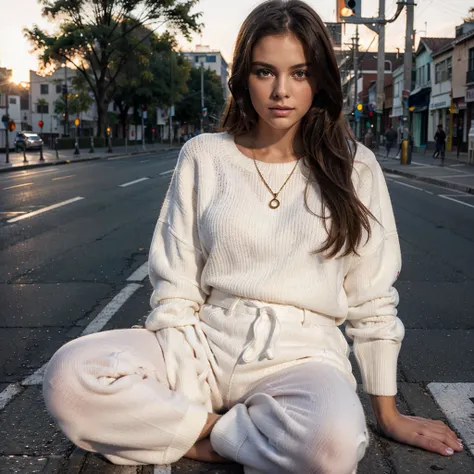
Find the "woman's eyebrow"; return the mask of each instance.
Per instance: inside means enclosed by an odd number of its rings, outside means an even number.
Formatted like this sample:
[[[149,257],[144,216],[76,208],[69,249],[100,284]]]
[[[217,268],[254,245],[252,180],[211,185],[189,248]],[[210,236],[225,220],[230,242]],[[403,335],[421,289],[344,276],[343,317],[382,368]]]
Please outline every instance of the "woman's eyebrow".
[[[270,69],[274,69],[276,68],[272,65],[271,64],[260,61],[256,61],[252,63],[252,66],[259,66],[266,67]],[[290,65],[290,69],[295,69],[309,66],[311,64],[307,62],[306,63],[302,63],[291,66]]]

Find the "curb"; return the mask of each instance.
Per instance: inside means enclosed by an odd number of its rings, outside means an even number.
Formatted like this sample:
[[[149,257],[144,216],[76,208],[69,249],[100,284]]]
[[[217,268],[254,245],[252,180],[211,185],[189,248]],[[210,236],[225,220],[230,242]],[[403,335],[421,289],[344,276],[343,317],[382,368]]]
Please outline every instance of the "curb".
[[[474,194],[474,188],[469,186],[461,185],[463,184],[452,183],[434,178],[429,177],[421,176],[391,168],[380,162],[379,163],[383,170],[388,172],[412,179],[424,182],[442,187],[459,191],[464,192],[470,194]]]
[[[155,153],[165,152],[178,148],[176,147],[163,149],[142,151],[137,151],[126,153],[121,153],[102,156],[97,156],[85,158],[69,159],[61,159],[54,161],[47,161],[43,163],[36,163],[24,165],[14,166],[7,168],[0,168],[0,173],[19,171],[38,168],[70,164],[84,162],[106,159],[139,155],[145,155]]]

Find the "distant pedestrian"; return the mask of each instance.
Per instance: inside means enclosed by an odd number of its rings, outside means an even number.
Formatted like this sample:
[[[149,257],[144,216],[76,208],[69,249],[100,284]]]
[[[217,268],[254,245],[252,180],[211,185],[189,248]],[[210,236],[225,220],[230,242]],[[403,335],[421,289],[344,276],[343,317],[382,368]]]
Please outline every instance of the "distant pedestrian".
[[[385,142],[387,153],[386,157],[388,158],[389,156],[390,151],[393,146],[393,144],[397,138],[397,133],[393,128],[391,124],[388,129],[385,133],[385,137],[386,143]]]
[[[438,158],[441,154],[442,166],[444,166],[445,152],[445,147],[446,133],[444,132],[442,124],[438,124],[438,129],[434,137],[435,143],[436,149],[435,147],[435,151],[433,154],[433,158]]]
[[[404,129],[402,124],[401,123],[397,129],[397,139],[398,147],[397,151],[396,158],[398,158],[402,150],[402,146],[404,137]]]

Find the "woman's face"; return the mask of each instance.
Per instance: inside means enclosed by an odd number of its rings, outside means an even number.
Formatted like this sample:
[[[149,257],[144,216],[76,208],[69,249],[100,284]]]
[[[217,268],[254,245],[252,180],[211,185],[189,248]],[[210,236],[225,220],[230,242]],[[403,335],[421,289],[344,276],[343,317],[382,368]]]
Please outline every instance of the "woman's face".
[[[279,36],[267,36],[260,39],[253,48],[251,73],[249,79],[249,92],[253,106],[260,118],[273,128],[281,130],[288,129],[300,121],[310,108],[316,91],[316,85],[314,79],[311,75],[311,66],[308,62],[301,43],[292,33]]]

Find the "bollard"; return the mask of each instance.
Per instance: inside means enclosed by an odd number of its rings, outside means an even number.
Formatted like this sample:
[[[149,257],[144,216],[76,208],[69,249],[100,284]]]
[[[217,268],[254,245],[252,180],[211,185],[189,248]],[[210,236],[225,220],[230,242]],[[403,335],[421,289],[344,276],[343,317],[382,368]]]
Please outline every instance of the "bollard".
[[[400,163],[400,164],[404,165],[408,164],[408,139],[404,139],[402,142],[401,146]]]
[[[44,159],[43,152],[43,148],[41,145],[40,150],[40,157],[39,161],[45,161]]]
[[[112,140],[110,135],[109,134],[108,141],[108,152],[111,153],[113,151],[112,146]]]
[[[94,153],[94,140],[93,136],[91,136],[90,141],[90,148],[89,153]]]
[[[26,163],[28,162],[26,155],[26,146],[23,146],[23,162]]]
[[[58,146],[58,142],[59,140],[57,136],[55,139],[55,151],[56,159],[59,159]]]
[[[79,155],[80,153],[78,139],[76,136],[75,142],[75,146],[74,155]]]

